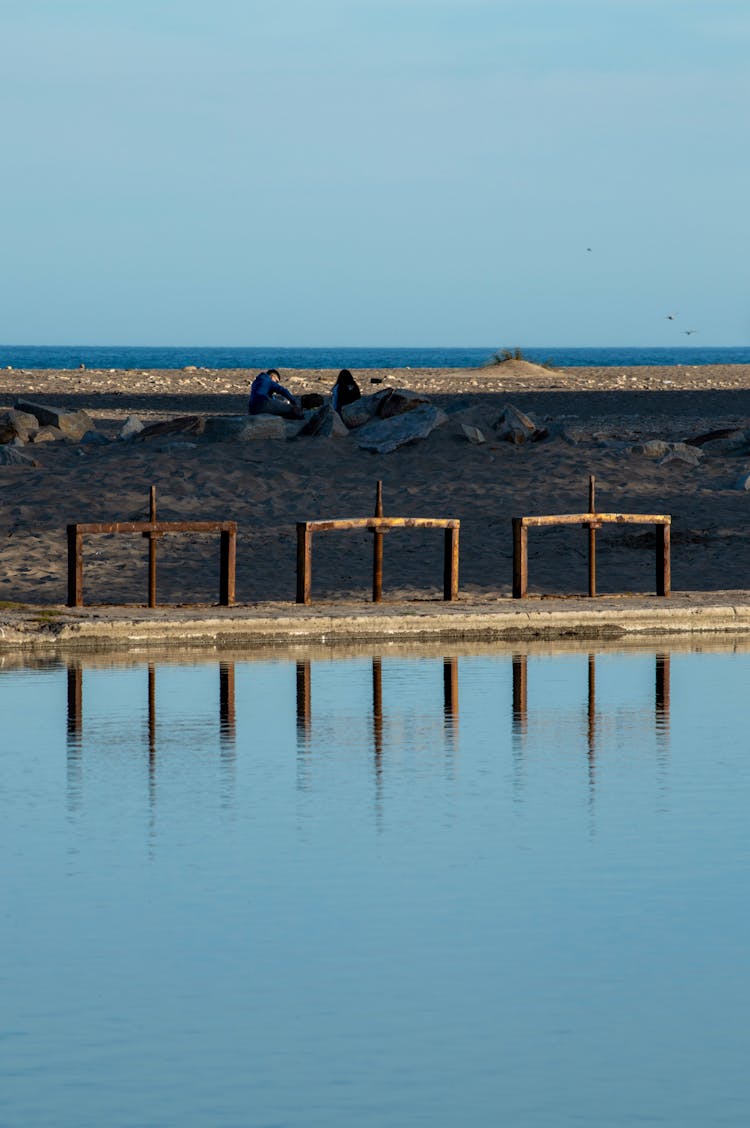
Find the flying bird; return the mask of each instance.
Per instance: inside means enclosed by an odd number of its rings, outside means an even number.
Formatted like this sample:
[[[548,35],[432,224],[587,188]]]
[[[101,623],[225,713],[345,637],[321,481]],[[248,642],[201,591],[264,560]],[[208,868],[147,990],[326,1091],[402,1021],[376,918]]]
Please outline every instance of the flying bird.
[[[685,335],[691,335],[697,332],[697,331],[693,329],[689,329],[684,331]]]
[[[672,313],[665,316],[665,319],[669,320],[673,320],[677,317],[677,313]]]

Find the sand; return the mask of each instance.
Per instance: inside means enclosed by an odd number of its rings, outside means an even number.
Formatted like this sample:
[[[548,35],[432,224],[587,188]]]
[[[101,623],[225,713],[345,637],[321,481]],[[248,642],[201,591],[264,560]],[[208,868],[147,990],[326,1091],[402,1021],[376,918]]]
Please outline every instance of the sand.
[[[461,519],[461,600],[478,602],[509,598],[512,578],[511,516],[585,511],[590,473],[596,476],[598,509],[672,515],[672,578],[674,591],[712,591],[750,588],[750,493],[736,485],[750,469],[750,447],[731,450],[720,442],[706,447],[698,464],[649,456],[637,446],[652,439],[678,443],[715,430],[750,427],[750,366],[550,370],[521,362],[479,370],[399,370],[354,372],[365,394],[390,385],[425,392],[448,413],[448,422],[424,440],[383,456],[363,452],[352,437],[220,442],[193,436],[128,443],[115,439],[125,419],[133,413],[145,423],[191,414],[244,415],[252,372],[230,370],[132,371],[0,370],[0,407],[11,407],[18,398],[87,410],[110,442],[98,445],[61,442],[27,445],[39,467],[0,466],[0,600],[47,606],[64,604],[66,596],[66,526],[69,522],[145,519],[150,485],[155,485],[160,519],[232,519],[238,522],[237,599],[240,604],[295,599],[296,521],[371,514],[377,479],[383,480],[385,514]],[[145,543],[141,537],[93,538],[85,547],[85,602],[143,604],[146,592]],[[442,588],[442,538],[432,530],[389,533],[385,542],[384,597],[388,600],[439,600]],[[217,548],[214,538],[167,538],[159,544],[159,602],[178,604],[214,603],[217,598]],[[368,601],[371,581],[371,543],[367,534],[321,534],[315,545],[313,589],[315,601]],[[552,529],[530,535],[529,589],[542,594],[584,594],[587,582],[586,533],[579,529]],[[601,592],[653,592],[654,554],[651,530],[614,527],[598,535],[598,587]],[[518,446],[497,439],[492,426],[507,402],[528,413],[549,438]],[[282,379],[294,392],[330,390],[336,371],[284,371]],[[466,440],[462,423],[480,428],[488,440],[479,446]]]

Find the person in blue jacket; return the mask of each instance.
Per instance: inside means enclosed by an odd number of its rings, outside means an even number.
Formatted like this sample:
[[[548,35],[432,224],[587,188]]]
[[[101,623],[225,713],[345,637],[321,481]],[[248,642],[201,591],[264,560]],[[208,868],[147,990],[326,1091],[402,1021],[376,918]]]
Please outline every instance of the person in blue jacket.
[[[293,395],[273,377],[280,377],[277,369],[269,369],[258,374],[252,382],[248,410],[251,415],[266,413],[278,415],[294,419],[300,419],[304,417],[301,406]]]

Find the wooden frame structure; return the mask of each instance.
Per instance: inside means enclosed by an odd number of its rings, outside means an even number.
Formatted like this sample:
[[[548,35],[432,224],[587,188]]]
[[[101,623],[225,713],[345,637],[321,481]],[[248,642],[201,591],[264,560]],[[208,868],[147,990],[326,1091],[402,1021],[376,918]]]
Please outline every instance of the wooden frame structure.
[[[139,534],[148,539],[149,545],[148,572],[148,605],[151,609],[157,606],[156,591],[156,550],[158,541],[163,535],[190,533],[218,533],[220,537],[219,605],[232,606],[235,600],[236,552],[237,524],[233,521],[158,521],[156,517],[156,497],[155,486],[150,487],[149,521],[106,522],[102,523],[75,523],[67,525],[68,566],[67,571],[67,606],[74,607],[83,607],[83,538],[88,535]]]
[[[544,516],[512,517],[513,537],[513,598],[525,598],[528,593],[528,528],[577,525],[588,529],[588,595],[593,598],[596,594],[596,530],[605,524],[650,524],[656,526],[655,581],[657,596],[668,597],[671,593],[671,559],[670,544],[671,516],[660,514],[626,514],[597,512],[595,506],[595,478],[591,476],[589,482],[589,509],[587,513]]]
[[[458,594],[459,539],[460,521],[456,519],[384,517],[383,513],[382,496],[382,481],[377,481],[376,508],[374,517],[297,522],[297,569],[296,602],[300,604],[312,604],[312,539],[314,533],[326,531],[351,531],[363,529],[373,533],[373,572],[372,601],[376,603],[382,601],[383,549],[383,535],[393,529],[432,528],[445,530],[443,573],[444,601],[457,600]]]

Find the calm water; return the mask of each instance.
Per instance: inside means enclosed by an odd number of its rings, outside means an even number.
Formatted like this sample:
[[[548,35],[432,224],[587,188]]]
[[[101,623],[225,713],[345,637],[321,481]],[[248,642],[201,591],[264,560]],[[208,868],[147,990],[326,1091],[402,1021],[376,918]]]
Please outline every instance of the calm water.
[[[458,348],[302,348],[248,347],[227,348],[173,347],[11,346],[0,346],[0,367],[31,368],[77,368],[83,363],[87,368],[141,369],[158,368],[173,369],[191,365],[216,369],[231,368],[262,369],[271,366],[279,368],[347,368],[356,369],[420,367],[475,367],[487,363],[497,350],[497,346]],[[632,347],[578,348],[548,346],[523,348],[524,357],[535,362],[550,362],[559,367],[723,364],[750,363],[750,347],[679,346],[636,348]]]
[[[4,738],[0,761],[0,1124],[14,1128],[446,1125],[746,1125],[750,1120],[750,1081],[747,1074],[750,765],[746,708],[750,653],[559,652],[516,655],[487,648],[480,654],[260,660],[0,669]]]

